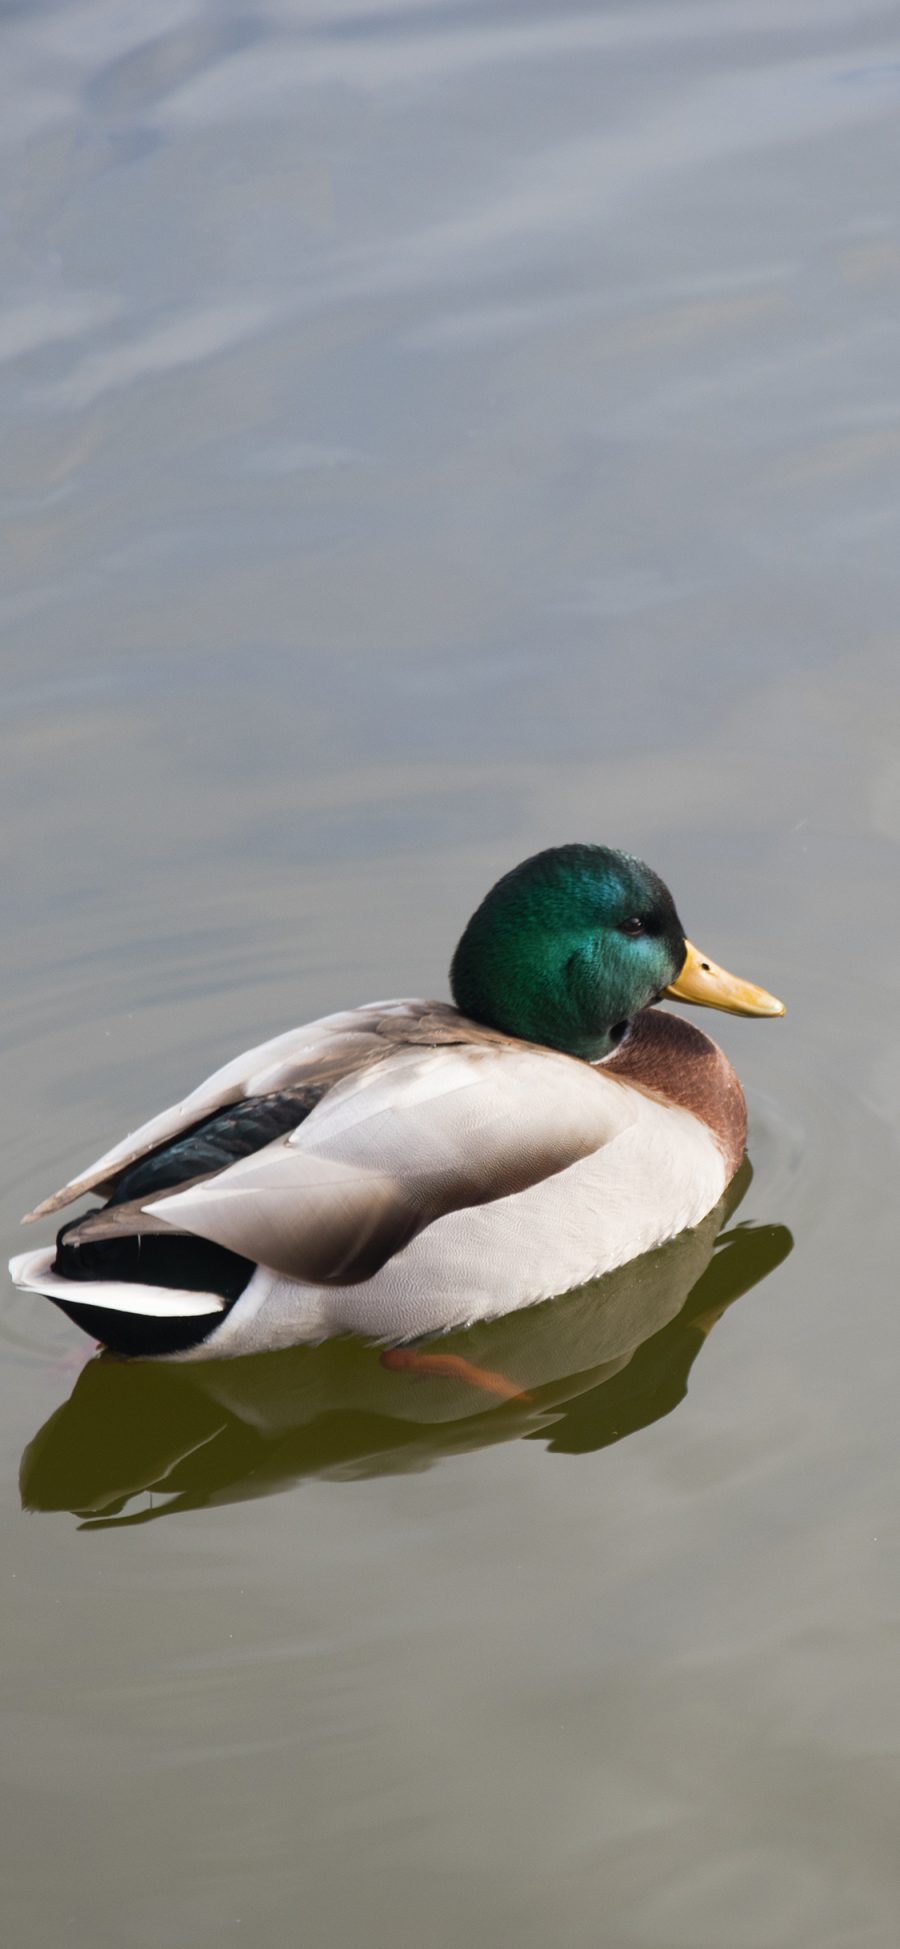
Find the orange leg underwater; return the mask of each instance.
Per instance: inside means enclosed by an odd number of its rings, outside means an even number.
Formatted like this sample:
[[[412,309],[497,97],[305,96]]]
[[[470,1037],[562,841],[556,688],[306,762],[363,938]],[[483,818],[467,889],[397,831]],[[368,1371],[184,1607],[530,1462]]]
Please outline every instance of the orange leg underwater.
[[[458,1355],[424,1352],[408,1347],[386,1349],[380,1356],[381,1365],[390,1371],[407,1373],[419,1378],[437,1377],[461,1380],[499,1400],[527,1402],[532,1398],[516,1384],[499,1372],[481,1368]]]

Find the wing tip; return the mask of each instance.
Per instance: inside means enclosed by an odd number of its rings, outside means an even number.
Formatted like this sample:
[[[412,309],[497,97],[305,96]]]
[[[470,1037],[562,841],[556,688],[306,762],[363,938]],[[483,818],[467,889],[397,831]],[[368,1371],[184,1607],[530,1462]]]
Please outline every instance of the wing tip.
[[[32,1209],[23,1215],[20,1222],[24,1225],[29,1225],[43,1218],[52,1214],[59,1209],[63,1199],[63,1193],[58,1193],[43,1200]]]
[[[94,1169],[66,1183],[56,1192],[42,1200],[31,1210],[22,1216],[21,1223],[28,1224],[53,1215],[68,1205],[89,1194],[104,1195],[111,1187],[118,1172],[98,1171]]]

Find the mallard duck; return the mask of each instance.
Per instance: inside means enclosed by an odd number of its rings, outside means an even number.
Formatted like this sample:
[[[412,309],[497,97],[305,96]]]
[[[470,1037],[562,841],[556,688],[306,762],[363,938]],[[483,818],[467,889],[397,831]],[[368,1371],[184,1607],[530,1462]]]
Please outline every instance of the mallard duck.
[[[177,1104],[149,1120],[27,1216],[46,1217],[91,1191],[107,1204],[63,1226],[54,1246],[20,1255],[9,1268],[18,1286],[45,1294],[106,1348],[127,1354],[222,1355],[268,1350],[352,1332],[395,1346],[568,1292],[695,1226],[716,1205],[744,1156],[746,1109],[739,1081],[723,1052],[690,1022],[654,1005],[666,996],[754,1017],[784,1014],[774,996],[723,971],[688,942],[666,884],[643,862],[605,846],[574,844],[549,849],[519,864],[491,889],[464,930],[450,968],[453,1003],[397,999],[327,1016],[276,1037],[228,1063]]]

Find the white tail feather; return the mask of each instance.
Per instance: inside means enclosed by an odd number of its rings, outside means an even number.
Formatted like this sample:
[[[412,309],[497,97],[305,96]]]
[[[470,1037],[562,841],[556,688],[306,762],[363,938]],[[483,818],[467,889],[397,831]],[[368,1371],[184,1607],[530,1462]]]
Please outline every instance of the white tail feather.
[[[133,1315],[175,1319],[223,1313],[226,1309],[221,1297],[209,1293],[156,1287],[117,1281],[72,1281],[53,1271],[52,1266],[56,1248],[52,1246],[21,1254],[9,1261],[9,1271],[14,1283],[21,1290],[37,1292],[53,1298],[64,1299],[68,1306],[86,1305]]]

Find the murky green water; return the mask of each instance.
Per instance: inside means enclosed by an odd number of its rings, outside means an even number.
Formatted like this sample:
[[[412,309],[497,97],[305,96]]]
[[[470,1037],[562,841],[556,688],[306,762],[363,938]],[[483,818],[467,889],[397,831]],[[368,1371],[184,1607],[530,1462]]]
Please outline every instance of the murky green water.
[[[33,4],[0,23],[5,275],[0,313],[6,1053],[2,1129],[4,1239],[19,1250],[19,1211],[229,1052],[324,1009],[390,993],[443,993],[454,938],[491,878],[538,845],[584,837],[630,846],[664,872],[694,939],[789,1002],[785,1024],[715,1021],[751,1100],[753,1179],[725,1221],[603,1287],[467,1336],[469,1356],[512,1374],[531,1398],[491,1409],[461,1383],[390,1375],[355,1344],[194,1370],[81,1364],[83,1341],[53,1308],[7,1290],[2,1311],[2,1929],[16,1949],[357,1943],[675,1949],[894,1949],[900,1900],[900,1551],[896,1236],[900,785],[898,589],[900,32],[895,8],[829,0],[622,5],[227,2]]]

